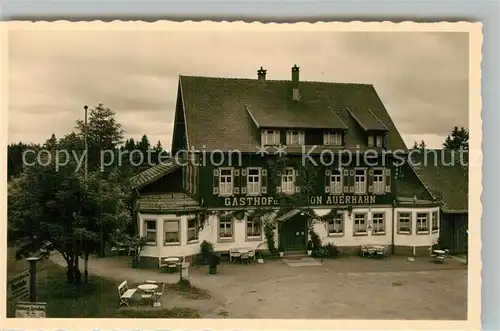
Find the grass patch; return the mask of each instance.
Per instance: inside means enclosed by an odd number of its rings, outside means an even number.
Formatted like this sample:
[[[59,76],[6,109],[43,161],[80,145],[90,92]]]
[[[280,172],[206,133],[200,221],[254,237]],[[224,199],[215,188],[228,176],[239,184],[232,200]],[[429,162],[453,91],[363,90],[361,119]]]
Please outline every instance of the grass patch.
[[[57,265],[51,261],[47,261],[42,269],[37,273],[37,301],[47,302],[47,317],[54,318],[68,318],[72,317],[85,318],[108,318],[119,317],[129,318],[133,317],[142,318],[199,318],[199,314],[196,310],[188,308],[156,309],[144,307],[145,308],[118,308],[119,298],[118,300],[117,285],[119,284],[111,280],[94,276],[89,276],[89,283],[79,285],[66,283],[65,269]],[[14,317],[15,313],[15,307],[13,303],[8,303],[7,317]]]
[[[167,287],[168,290],[178,293],[181,295],[190,299],[197,300],[210,299],[211,297],[210,293],[203,289],[198,288],[194,286],[187,280],[183,278],[182,280],[175,284],[169,285]]]

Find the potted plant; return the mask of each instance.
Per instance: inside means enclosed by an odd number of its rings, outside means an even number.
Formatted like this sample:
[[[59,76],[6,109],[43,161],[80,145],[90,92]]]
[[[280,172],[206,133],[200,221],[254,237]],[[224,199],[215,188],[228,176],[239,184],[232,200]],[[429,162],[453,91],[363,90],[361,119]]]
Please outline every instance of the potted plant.
[[[284,248],[282,242],[280,241],[278,249],[279,253],[279,256],[282,257],[284,256]]]
[[[211,257],[214,251],[214,245],[211,243],[205,240],[200,244],[200,251],[202,262],[205,265],[209,264],[210,260]]]
[[[313,244],[312,240],[309,240],[307,244],[307,253],[310,257],[312,255],[313,245]]]
[[[217,266],[220,262],[221,258],[217,255],[215,254],[211,254],[209,261],[209,270],[208,268],[209,274],[216,274],[217,272]]]

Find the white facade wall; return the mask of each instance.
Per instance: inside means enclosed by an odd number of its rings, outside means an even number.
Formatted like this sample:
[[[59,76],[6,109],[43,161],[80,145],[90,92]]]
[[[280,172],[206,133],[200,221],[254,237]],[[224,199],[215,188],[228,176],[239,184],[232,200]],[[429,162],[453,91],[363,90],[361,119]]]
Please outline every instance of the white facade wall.
[[[431,212],[437,212],[439,223],[439,207],[425,208],[393,208],[389,206],[379,206],[375,207],[366,207],[354,208],[351,213],[343,210],[343,234],[328,235],[326,222],[319,221],[314,224],[313,228],[322,240],[323,244],[332,243],[340,247],[368,245],[378,245],[387,246],[392,244],[392,227],[396,226],[394,233],[394,246],[430,246],[437,243],[440,231],[431,231],[427,234],[418,234],[416,230],[416,214],[420,212],[429,213],[429,223],[432,227]],[[155,257],[178,256],[187,256],[199,254],[201,242],[205,240],[213,244],[216,251],[228,251],[234,248],[245,247],[266,250],[267,246],[263,225],[261,226],[261,239],[246,239],[246,225],[247,215],[241,221],[233,218],[232,223],[234,230],[232,239],[224,241],[218,238],[219,216],[210,214],[199,234],[199,240],[188,242],[188,219],[196,215],[163,215],[138,213],[139,229],[141,235],[145,235],[145,220],[157,220],[157,238],[156,245],[146,245],[143,249],[141,256]],[[369,228],[366,235],[354,235],[354,217],[355,213],[366,213],[367,225],[371,225],[372,215],[376,213],[385,213],[385,234],[375,234]],[[180,244],[165,244],[163,237],[163,226],[165,220],[180,220]],[[400,234],[397,230],[397,219],[393,219],[394,215],[398,216],[398,212],[410,212],[412,219],[411,225],[412,229],[411,234]],[[330,213],[330,208],[313,210],[319,217]],[[278,227],[275,229],[275,243],[278,248]]]
[[[315,223],[313,229],[319,235],[323,242],[323,244],[332,243],[339,247],[344,246],[378,245],[386,246],[387,245],[391,245],[392,241],[393,207],[383,207],[371,208],[365,207],[363,208],[354,208],[350,216],[348,212],[344,211],[342,215],[344,232],[341,234],[328,236],[327,223],[319,221]],[[367,235],[354,235],[354,215],[357,213],[366,213],[368,224],[370,224],[373,213],[385,213],[384,223],[385,221],[385,234],[375,234],[370,230],[367,231]],[[319,216],[326,215],[331,209],[318,209],[314,212]]]

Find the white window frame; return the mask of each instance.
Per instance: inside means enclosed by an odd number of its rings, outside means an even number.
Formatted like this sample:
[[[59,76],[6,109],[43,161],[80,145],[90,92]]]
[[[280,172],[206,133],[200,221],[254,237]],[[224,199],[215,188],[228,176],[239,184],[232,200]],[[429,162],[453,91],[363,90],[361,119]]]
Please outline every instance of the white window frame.
[[[325,132],[323,136],[323,143],[324,145],[335,146],[341,146],[342,144],[342,133],[338,132]]]
[[[412,213],[410,212],[398,212],[397,227],[398,225],[397,232],[400,234],[411,234],[412,232]],[[408,223],[408,230],[406,230],[406,228],[403,230],[401,230],[401,226],[402,220],[403,220]]]
[[[147,241],[146,245],[157,245],[158,239],[158,224],[156,219],[144,219],[144,235]],[[154,237],[155,237],[154,241],[149,241],[148,238],[148,233],[154,233]],[[153,229],[148,229],[147,224],[149,223],[147,222],[152,222],[155,224],[155,228]]]
[[[280,131],[278,130],[268,129],[264,129],[262,130],[261,139],[261,144],[264,146],[275,146],[280,145],[281,138],[280,137]]]
[[[187,241],[189,244],[192,243],[197,243],[199,240],[199,222],[198,218],[188,218],[187,221]],[[195,237],[194,239],[190,239],[190,233],[191,233],[194,232]],[[194,221],[194,227],[190,227],[190,221]]]
[[[343,236],[344,234],[344,213],[336,215],[327,221],[327,232],[329,237],[334,237]],[[332,231],[331,227],[332,225],[333,230],[332,232],[331,229]]]
[[[262,237],[262,223],[256,220],[247,218],[245,226],[245,231],[246,239],[247,241],[256,240],[260,240]],[[248,229],[250,224],[252,225],[252,228],[254,232],[256,228],[259,228],[259,235],[255,236],[256,235],[249,235]]]
[[[378,147],[382,147],[383,145],[383,137],[379,135],[376,135],[375,138],[375,146]]]
[[[385,228],[386,226],[385,213],[383,212],[373,212],[372,215],[372,233],[375,235],[384,235],[386,232]]]
[[[367,188],[367,182],[366,169],[363,169],[357,168],[355,169],[354,170],[354,193],[357,194],[366,194]],[[357,171],[361,172],[362,170],[363,174],[364,175],[359,175]],[[363,181],[357,181],[358,177],[363,179]]]
[[[179,245],[181,241],[181,229],[180,220],[169,219],[165,219],[164,221],[163,219],[163,241],[165,246],[172,245]],[[177,236],[177,240],[175,241],[168,241],[167,243],[167,238],[166,223],[177,223],[177,232],[176,230]],[[175,233],[170,231],[169,231],[168,233]]]
[[[365,213],[354,213],[353,220],[353,235],[367,235],[367,214]],[[357,218],[358,216],[362,216],[363,218],[363,226],[360,226],[356,224]],[[364,231],[360,231],[360,229],[363,230],[364,228]]]
[[[304,145],[305,143],[305,135],[304,131],[298,130],[287,130],[286,133],[286,144],[289,145]]]
[[[331,171],[330,180],[330,193],[333,194],[342,194],[343,192],[343,173],[341,169],[334,169]]]
[[[295,192],[295,182],[296,178],[295,169],[293,168],[285,168],[282,175],[281,176],[281,189],[282,193],[289,194],[294,194]]]
[[[374,147],[374,135],[369,135],[368,138],[368,143],[367,141],[368,147]]]
[[[234,170],[235,169],[226,167],[224,168],[219,168],[219,195],[222,196],[229,196],[233,195],[234,185]],[[223,184],[223,178],[227,179],[230,178],[230,183],[224,182]],[[230,171],[230,175],[223,175],[223,171]]]
[[[250,196],[256,195],[260,195],[261,194],[262,182],[262,172],[261,168],[249,167],[251,168],[247,168],[247,182],[246,180],[247,185],[247,189],[246,194]],[[250,183],[250,178],[257,178],[258,180],[255,184],[255,182]],[[253,171],[258,171],[258,175],[251,175],[250,172]]]
[[[431,223],[432,228],[432,232],[435,233],[439,232],[439,226],[440,228],[439,219],[439,214],[437,211],[433,211],[435,212],[432,212]],[[435,225],[437,226],[434,226]]]
[[[217,228],[218,234],[217,233],[218,238],[218,241],[234,241],[235,230],[234,227],[234,220],[231,218],[219,218],[218,225],[218,230]],[[221,228],[221,223],[228,223],[230,224],[231,232],[231,236],[221,236],[222,233]],[[224,234],[226,234],[227,230],[227,226],[225,226],[224,229]]]
[[[416,217],[416,233],[419,234],[428,234],[429,232],[429,213],[423,212],[417,212]]]
[[[374,168],[372,177],[373,183],[373,193],[377,194],[381,194],[386,192],[385,181],[386,174],[385,173],[385,169],[379,168]],[[376,174],[376,172],[380,172],[380,174]],[[378,180],[375,179],[380,179]]]

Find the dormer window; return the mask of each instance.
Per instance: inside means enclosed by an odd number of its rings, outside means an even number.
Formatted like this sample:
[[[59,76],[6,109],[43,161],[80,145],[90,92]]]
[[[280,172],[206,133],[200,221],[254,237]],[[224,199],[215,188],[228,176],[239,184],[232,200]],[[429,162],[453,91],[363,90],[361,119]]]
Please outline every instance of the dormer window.
[[[293,130],[288,130],[286,136],[286,141],[287,145],[304,145],[305,136],[303,131]]]
[[[383,136],[381,135],[375,135],[373,134],[368,136],[368,147],[382,147],[383,145]]]
[[[324,145],[331,145],[338,146],[342,145],[342,134],[339,132],[326,132],[323,137],[324,143]]]
[[[264,129],[266,130],[262,130],[261,139],[261,141],[262,145],[266,146],[273,145],[280,145],[280,134],[279,130],[274,130]]]

